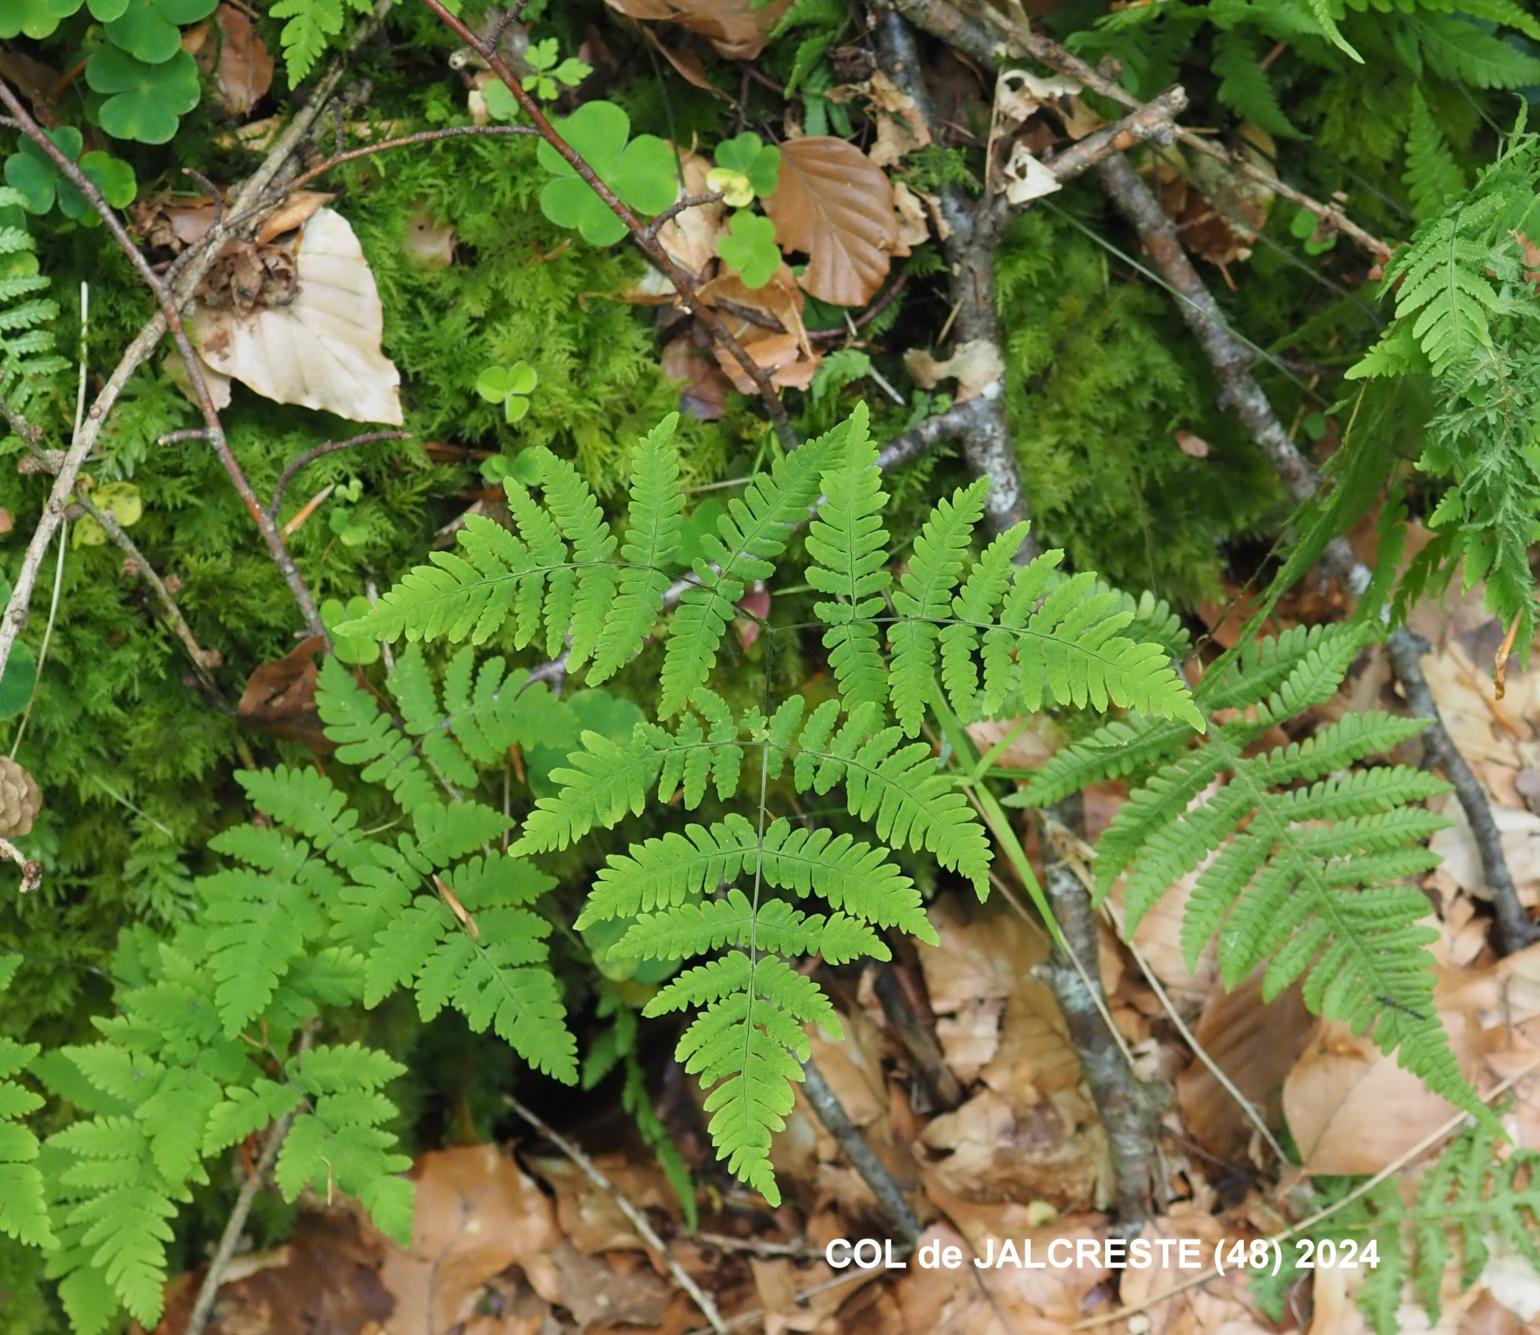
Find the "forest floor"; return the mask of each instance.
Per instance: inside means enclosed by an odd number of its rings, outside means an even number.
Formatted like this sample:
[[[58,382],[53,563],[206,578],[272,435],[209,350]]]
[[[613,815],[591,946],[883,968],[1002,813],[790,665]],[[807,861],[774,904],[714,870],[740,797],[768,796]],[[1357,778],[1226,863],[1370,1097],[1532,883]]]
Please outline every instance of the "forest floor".
[[[1361,1038],[1310,1016],[1296,997],[1263,1008],[1257,978],[1224,992],[1211,951],[1190,971],[1177,941],[1185,897],[1171,893],[1139,925],[1131,952],[1104,920],[1100,966],[1112,1016],[1139,1075],[1173,1087],[1161,1148],[1168,1202],[1142,1236],[1196,1240],[1202,1266],[1168,1262],[1116,1274],[1101,1264],[1047,1265],[1053,1241],[1106,1238],[1109,1167],[1102,1133],[1051,991],[1034,973],[1048,951],[1045,932],[1022,904],[998,895],[983,909],[957,895],[934,906],[940,948],[922,947],[897,970],[923,1039],[895,1031],[866,974],[832,979],[848,1041],[814,1040],[815,1061],[866,1142],[908,1192],[923,1230],[920,1254],[908,1253],[867,1186],[801,1095],[775,1157],[786,1203],[774,1212],[721,1176],[701,1180],[699,1227],[691,1232],[661,1171],[603,1090],[545,1111],[564,1144],[535,1127],[514,1142],[440,1148],[417,1161],[417,1225],[409,1251],[388,1242],[358,1212],[318,1200],[290,1243],[269,1253],[239,1255],[227,1273],[213,1331],[476,1335],[678,1335],[717,1328],[782,1332],[1127,1332],[1131,1335],[1227,1335],[1297,1329],[1341,1335],[1368,1330],[1353,1297],[1373,1267],[1320,1268],[1285,1292],[1281,1323],[1268,1319],[1244,1269],[1211,1274],[1215,1246],[1278,1234],[1289,1247],[1287,1197],[1309,1174],[1398,1175],[1404,1195],[1463,1122],[1461,1114]],[[1476,849],[1451,797],[1448,828],[1434,838],[1444,863],[1423,884],[1442,922],[1440,1012],[1468,1076],[1484,1096],[1509,1098],[1502,1120],[1518,1146],[1540,1147],[1540,945],[1499,960],[1489,949]],[[1502,635],[1475,592],[1418,609],[1411,624],[1432,646],[1425,665],[1451,733],[1488,788],[1525,908],[1540,906],[1540,665],[1510,674],[1498,699],[1489,667]],[[1460,1295],[1451,1279],[1435,1326],[1409,1298],[1398,1315],[1401,1330],[1506,1335],[1540,1313],[1540,1284],[1527,1264],[1496,1244],[1477,1283]],[[1318,722],[1355,708],[1402,708],[1380,649],[1367,651]],[[664,1109],[686,1161],[711,1173],[711,1155],[685,1083],[663,1078],[675,1106]],[[1273,1126],[1285,1112],[1300,1165],[1282,1170],[1236,1097],[1246,1097]],[[891,1243],[896,1268],[829,1265],[829,1243],[867,1238]],[[1278,628],[1330,614],[1331,590],[1305,590],[1279,610]],[[1095,838],[1124,798],[1118,783],[1088,794],[1089,835]],[[180,1331],[203,1276],[184,1274],[160,1330]],[[1219,644],[1244,618],[1234,604],[1205,613]],[[1047,740],[1026,735],[1005,763],[1031,764]],[[1002,1258],[1009,1238],[1037,1264],[972,1264]],[[643,1215],[663,1250],[639,1237],[631,1212]],[[1234,1088],[1226,1089],[1193,1051],[1196,1043]],[[680,1278],[689,1276],[713,1310],[706,1314]],[[963,1264],[943,1265],[938,1248],[959,1247]],[[936,1090],[962,1093],[948,1108]]]

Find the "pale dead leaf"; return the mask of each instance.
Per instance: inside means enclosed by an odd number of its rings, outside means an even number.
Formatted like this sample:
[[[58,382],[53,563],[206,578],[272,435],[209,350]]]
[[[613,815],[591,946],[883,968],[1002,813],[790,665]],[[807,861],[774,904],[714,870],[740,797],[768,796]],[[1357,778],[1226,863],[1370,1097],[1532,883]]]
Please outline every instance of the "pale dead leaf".
[[[1243,1268],[1230,1267],[1224,1277],[1217,1277],[1165,1301],[1153,1303],[1141,1313],[1146,1319],[1144,1335],[1259,1335],[1277,1328],[1263,1319],[1251,1291],[1252,1276]],[[1141,1233],[1142,1238],[1194,1239],[1204,1266],[1212,1260],[1215,1243],[1256,1236],[1240,1219],[1214,1216],[1195,1200],[1173,1204],[1168,1214],[1148,1222]],[[1177,1258],[1165,1253],[1157,1253],[1166,1263],[1123,1270],[1118,1297],[1123,1304],[1137,1306],[1194,1278],[1192,1268],[1181,1268]]]
[[[1380,1051],[1368,1035],[1353,1035],[1346,1025],[1324,1021],[1284,1081],[1283,1110],[1307,1172],[1314,1174],[1373,1175],[1408,1151],[1457,1112],[1455,1106],[1430,1091],[1423,1082]],[[1480,1033],[1468,1011],[1438,1011],[1466,1077],[1473,1078],[1479,1055]]]
[[[807,292],[826,303],[843,306],[862,306],[876,294],[889,271],[891,256],[898,242],[898,223],[891,184],[885,174],[862,151],[844,140],[830,137],[806,137],[782,144],[779,182],[776,191],[763,202],[783,250],[805,252],[810,260],[800,282]]]
[[[905,251],[928,240],[930,230],[925,201],[904,182],[896,180],[893,184],[895,208],[898,220],[898,243]]]
[[[403,421],[396,366],[380,351],[383,316],[375,280],[350,225],[331,209],[321,209],[304,225],[296,257],[298,292],[292,304],[240,314],[230,309],[197,309],[191,317],[201,355],[208,364],[275,402],[304,405],[353,420],[399,425]]]
[[[715,362],[709,359],[690,336],[682,335],[672,340],[664,347],[660,359],[660,367],[664,374],[680,383],[680,408],[698,420],[705,421],[720,420],[726,413],[726,393],[730,383]]]
[[[870,160],[878,166],[890,166],[911,152],[932,142],[932,135],[912,97],[897,86],[883,70],[877,68],[866,81],[833,88],[826,95],[829,100],[839,103],[861,100],[869,118],[876,126],[876,140],[869,152]]]
[[[922,388],[933,388],[943,379],[954,378],[959,381],[955,401],[962,402],[995,389],[1003,379],[1005,367],[1000,347],[991,340],[981,338],[967,341],[957,346],[951,357],[941,362],[924,349],[912,349],[904,355],[904,365],[911,378]]]
[[[1175,440],[1181,452],[1193,458],[1207,458],[1210,452],[1210,446],[1206,440],[1192,432],[1185,429],[1178,429],[1174,434]]]
[[[720,55],[730,59],[752,60],[761,53],[771,30],[790,5],[791,0],[779,0],[757,7],[753,0],[605,0],[609,7],[619,13],[640,21],[671,23],[708,40]]]
[[[437,223],[433,216],[425,211],[414,213],[408,218],[405,245],[406,252],[413,262],[427,269],[440,269],[449,267],[453,262],[456,234],[452,226]]]
[[[1199,1046],[1274,1128],[1280,1121],[1282,1084],[1315,1023],[1303,1004],[1297,988],[1289,988],[1269,1005],[1262,1002],[1260,974],[1242,982],[1233,992],[1214,991],[1193,1031]],[[1241,1155],[1256,1130],[1228,1091],[1202,1062],[1195,1058],[1176,1081],[1176,1096],[1184,1127],[1202,1147],[1222,1159]]]
[[[658,231],[658,241],[672,258],[696,277],[700,277],[716,257],[716,241],[725,224],[726,209],[721,201],[688,208],[666,222]],[[706,180],[711,164],[698,153],[680,148],[679,153],[682,165],[683,184],[675,199],[709,193]]]
[[[1479,1280],[1503,1306],[1516,1315],[1532,1329],[1540,1313],[1540,1276],[1529,1259],[1504,1236],[1489,1232],[1485,1238],[1490,1251],[1488,1262]]]
[[[513,1263],[540,1270],[560,1240],[551,1204],[535,1182],[494,1144],[426,1153],[417,1164],[412,1246],[405,1252],[392,1248],[387,1254],[381,1277],[398,1304],[390,1328],[401,1331],[446,1331],[470,1315],[484,1283]]]
[[[248,17],[233,5],[221,4],[215,13],[215,24],[220,34],[219,57],[214,73],[224,113],[234,116],[246,115],[269,90],[274,74],[274,61]]]

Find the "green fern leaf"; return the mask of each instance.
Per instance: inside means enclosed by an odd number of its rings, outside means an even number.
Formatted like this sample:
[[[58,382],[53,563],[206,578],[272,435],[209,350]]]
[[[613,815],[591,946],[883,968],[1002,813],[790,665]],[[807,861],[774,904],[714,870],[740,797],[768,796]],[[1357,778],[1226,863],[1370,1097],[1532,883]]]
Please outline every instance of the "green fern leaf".
[[[1452,200],[1463,194],[1466,188],[1465,177],[1429,109],[1420,89],[1414,87],[1412,93],[1412,110],[1407,139],[1405,181],[1414,212],[1419,220],[1438,213]]]
[[[1243,120],[1253,122],[1274,136],[1296,138],[1300,133],[1284,112],[1262,64],[1257,42],[1250,34],[1232,30],[1217,33],[1214,43],[1213,71],[1221,77],[1216,93],[1220,101],[1237,113]]]
[[[886,676],[873,619],[884,605],[883,595],[891,580],[886,569],[888,535],[880,519],[887,499],[876,463],[876,450],[868,432],[866,407],[862,403],[851,416],[844,463],[823,474],[824,501],[809,530],[805,545],[813,563],[807,569],[808,584],[833,598],[814,603],[815,614],[827,627],[823,636],[830,663],[848,706],[881,702],[887,694]]]
[[[290,85],[296,84],[310,73],[331,40],[343,30],[344,4],[355,13],[367,13],[370,8],[369,0],[279,0],[268,10],[272,17],[287,20],[279,35]]]
[[[604,682],[634,655],[657,621],[670,580],[670,570],[679,552],[684,496],[680,485],[678,454],[673,438],[679,417],[673,412],[641,440],[633,453],[629,511],[622,555],[626,564],[619,573],[614,603],[607,611],[587,678],[592,683]]]
[[[41,1175],[33,1164],[40,1148],[37,1139],[19,1120],[41,1107],[44,1100],[15,1079],[38,1054],[39,1046],[0,1037],[0,1231],[27,1246],[51,1249],[58,1244],[49,1223]],[[0,955],[0,996],[7,990],[21,960],[17,955]]]
[[[1540,61],[1503,38],[1455,15],[1425,14],[1412,22],[1429,65],[1435,72],[1452,81],[1481,89],[1518,89],[1540,82]]]
[[[842,425],[777,460],[768,475],[760,473],[750,480],[741,497],[731,500],[713,535],[708,533],[702,543],[704,554],[693,563],[695,584],[682,595],[673,619],[661,676],[659,717],[668,718],[682,710],[706,681],[716,661],[720,643],[750,582],[769,578],[794,526],[803,521],[817,498],[821,476],[843,449],[847,428]]]
[[[410,811],[435,800],[437,793],[429,773],[415,754],[411,738],[402,733],[369,693],[358,685],[349,669],[334,657],[327,657],[321,667],[315,703],[328,738],[337,744],[337,758],[344,763],[362,766],[361,777],[367,782],[383,782],[403,810]]]

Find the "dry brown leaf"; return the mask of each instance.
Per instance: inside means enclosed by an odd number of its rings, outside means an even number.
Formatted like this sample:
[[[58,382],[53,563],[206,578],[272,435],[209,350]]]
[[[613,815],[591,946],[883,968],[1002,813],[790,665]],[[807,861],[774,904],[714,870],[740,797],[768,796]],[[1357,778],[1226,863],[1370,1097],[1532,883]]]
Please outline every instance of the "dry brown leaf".
[[[805,252],[810,260],[800,281],[805,290],[821,301],[840,306],[863,306],[877,293],[889,271],[891,256],[900,239],[892,187],[883,171],[853,144],[833,137],[806,137],[782,144],[780,176],[776,191],[763,202],[783,250]]]
[[[898,245],[907,251],[927,240],[930,234],[929,218],[925,200],[902,181],[895,181],[893,185],[895,207],[898,220]]]
[[[642,26],[640,30],[651,45],[688,83],[724,101],[731,103],[732,97],[714,84],[709,78],[699,57],[691,50],[677,49],[665,43],[648,26]]]
[[[335,748],[323,732],[315,704],[318,671],[315,659],[326,647],[324,636],[308,636],[283,659],[259,665],[248,678],[236,710],[238,720],[282,738],[299,741],[316,750],[327,752]]]
[[[772,29],[789,6],[792,0],[776,0],[757,8],[753,0],[606,0],[607,6],[619,13],[640,21],[671,23],[708,40],[720,55],[730,59],[752,60],[760,54]]]
[[[1372,1175],[1387,1166],[1458,1112],[1452,1104],[1431,1092],[1423,1082],[1380,1051],[1368,1035],[1353,1035],[1346,1025],[1323,1021],[1284,1082],[1282,1108],[1308,1174]],[[1470,1012],[1448,1005],[1442,997],[1439,1013],[1466,1078],[1473,1080],[1480,1053],[1480,1033]]]
[[[1252,1277],[1244,1268],[1230,1267],[1225,1274],[1165,1301],[1152,1304],[1142,1314],[1144,1335],[1258,1335],[1278,1329],[1262,1317],[1251,1292]],[[1256,1235],[1241,1219],[1214,1216],[1197,1202],[1179,1202],[1167,1214],[1146,1224],[1140,1236],[1151,1239],[1176,1238],[1196,1240],[1205,1265],[1213,1256],[1215,1244]],[[1194,1270],[1181,1268],[1174,1257],[1167,1257],[1169,1264],[1123,1270],[1119,1290],[1121,1304],[1135,1306],[1169,1290],[1176,1289],[1193,1278]]]
[[[214,73],[224,113],[234,116],[246,115],[269,90],[274,74],[274,61],[248,17],[233,5],[221,4],[215,13],[214,22],[220,34],[218,59]]]
[[[1230,992],[1214,991],[1193,1031],[1197,1042],[1239,1091],[1276,1127],[1281,1115],[1281,1093],[1284,1080],[1315,1024],[1294,987],[1266,1006],[1261,1001],[1260,975],[1255,975]],[[1236,1158],[1243,1153],[1255,1130],[1232,1096],[1203,1063],[1195,1058],[1176,1082],[1176,1096],[1184,1127],[1203,1148],[1221,1158]]]
[[[881,167],[890,166],[911,152],[932,142],[932,136],[923,116],[911,96],[898,87],[884,71],[877,69],[864,81],[831,89],[826,96],[833,102],[862,101],[868,118],[876,125],[876,140],[869,152],[871,161]]]
[[[1266,223],[1273,203],[1273,192],[1233,173],[1207,156],[1195,155],[1189,162],[1174,146],[1155,162],[1156,191],[1181,232],[1184,245],[1220,268],[1234,261],[1249,259],[1252,244]],[[1246,126],[1246,137],[1237,146],[1239,153],[1266,171],[1276,155],[1272,139],[1254,126]]]
[[[703,302],[715,306],[721,319],[755,363],[767,371],[774,386],[806,389],[822,357],[811,346],[802,322],[803,294],[788,266],[784,265],[763,288],[749,290],[735,274],[722,274],[699,289]],[[732,354],[715,346],[717,362],[740,393],[753,394],[757,389]],[[780,330],[766,327],[767,321],[775,321]],[[750,319],[746,312],[758,313],[760,320]]]
[[[240,314],[231,309],[199,307],[191,317],[200,353],[208,364],[275,402],[299,404],[353,420],[400,425],[399,372],[380,349],[383,316],[375,280],[350,225],[334,211],[322,208],[304,225],[295,259],[299,291],[291,303]]]
[[[665,375],[680,382],[680,409],[701,421],[715,421],[726,415],[726,395],[730,383],[716,363],[707,357],[691,335],[682,335],[670,341],[663,349],[659,365]]]
[[[412,1245],[406,1252],[392,1247],[387,1253],[381,1277],[397,1303],[391,1329],[402,1331],[447,1331],[470,1314],[485,1282],[513,1263],[539,1270],[560,1240],[552,1206],[537,1184],[494,1144],[429,1152],[415,1166],[416,1185]]]
[[[716,258],[716,241],[725,224],[726,209],[721,201],[688,208],[670,219],[658,230],[658,240],[669,255],[696,277],[701,277]],[[712,165],[698,153],[680,148],[679,153],[684,181],[678,197],[703,195],[709,192],[706,179]]]
[[[255,235],[254,239],[257,245],[267,245],[285,233],[301,227],[335,196],[330,193],[315,191],[296,191],[287,196],[279,207],[264,218]]]
[[[904,365],[911,378],[922,388],[932,388],[944,379],[953,378],[959,381],[955,401],[962,402],[986,392],[1003,378],[1005,366],[999,345],[988,339],[974,339],[958,345],[949,359],[940,361],[924,349],[912,349],[904,355]]]

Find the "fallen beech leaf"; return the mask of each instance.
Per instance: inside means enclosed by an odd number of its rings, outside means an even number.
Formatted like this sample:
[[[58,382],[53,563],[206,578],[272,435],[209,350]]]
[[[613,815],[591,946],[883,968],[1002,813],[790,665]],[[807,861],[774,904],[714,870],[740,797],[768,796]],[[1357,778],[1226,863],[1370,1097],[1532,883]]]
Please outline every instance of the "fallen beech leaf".
[[[295,260],[298,290],[292,303],[239,314],[233,309],[200,307],[191,316],[200,352],[207,363],[271,400],[325,410],[347,419],[400,425],[399,372],[380,350],[383,316],[375,280],[350,225],[331,209],[320,209],[303,227]]]
[[[999,346],[987,339],[974,339],[959,345],[950,358],[940,362],[925,350],[915,349],[905,354],[904,363],[911,378],[922,388],[932,388],[943,379],[954,378],[959,382],[955,401],[962,402],[983,393],[1002,379],[1005,369]]]
[[[929,237],[930,229],[925,201],[904,182],[895,180],[893,187],[895,208],[898,221],[898,243],[905,251],[922,243]]]
[[[1156,160],[1155,172],[1158,194],[1181,233],[1186,246],[1219,267],[1250,258],[1252,244],[1266,223],[1273,203],[1273,193],[1243,177],[1235,176],[1206,156],[1196,156],[1189,162],[1185,161],[1175,147]],[[1242,131],[1247,137],[1237,146],[1241,154],[1264,169],[1276,156],[1272,138],[1250,124]]]
[[[833,137],[805,137],[782,144],[780,176],[776,191],[763,202],[766,211],[775,224],[782,250],[807,252],[810,261],[799,282],[813,297],[836,306],[861,306],[873,298],[889,272],[891,256],[900,240],[892,186],[884,173],[859,148]]]
[[[877,68],[865,81],[831,89],[826,96],[833,102],[863,101],[868,118],[876,125],[876,140],[869,152],[871,161],[881,167],[890,166],[911,152],[932,142],[931,133],[912,97],[900,89],[885,72]]]
[[[765,286],[749,290],[737,275],[723,273],[700,289],[701,298],[709,305],[717,306],[720,317],[755,363],[769,372],[773,385],[803,389],[809,385],[822,357],[812,349],[802,322],[803,294],[789,268],[784,264]],[[750,395],[757,390],[734,356],[718,347],[714,350],[719,365],[739,391]],[[767,328],[763,321],[774,321],[781,329]],[[748,311],[760,314],[761,322],[749,318]]]
[[[1346,1025],[1324,1021],[1284,1082],[1282,1110],[1302,1157],[1304,1170],[1311,1174],[1372,1175],[1390,1164],[1458,1111],[1451,1103],[1434,1094],[1417,1078],[1380,1051],[1368,1035],[1353,1035]],[[1479,1032],[1468,1014],[1441,1009],[1440,1015],[1467,1079],[1474,1074]]]
[[[707,39],[721,56],[731,59],[753,60],[762,51],[771,31],[790,5],[791,0],[773,0],[768,4],[756,7],[755,0],[605,0],[610,8],[628,17],[645,22],[668,22]]]
[[[512,1263],[543,1270],[550,1253],[560,1240],[552,1205],[536,1183],[493,1144],[426,1153],[417,1165],[412,1246],[404,1252],[392,1247],[386,1256],[381,1278],[397,1302],[390,1329],[402,1331],[447,1331],[469,1316],[484,1284]]]
[[[298,741],[318,751],[328,752],[334,748],[323,732],[315,704],[315,695],[318,672],[314,657],[325,649],[324,636],[309,636],[282,659],[259,665],[249,676],[236,710],[238,720],[282,738]]]
[[[1193,458],[1207,458],[1210,452],[1210,447],[1207,441],[1193,433],[1184,429],[1179,429],[1173,435],[1181,452]]]
[[[302,226],[333,198],[333,194],[315,191],[298,191],[289,195],[282,204],[264,219],[254,238],[258,245],[269,244],[284,233],[291,231]]]
[[[716,256],[716,240],[723,228],[726,211],[721,201],[689,207],[668,220],[658,231],[658,241],[671,256],[694,276],[700,277]],[[683,180],[678,198],[709,193],[705,179],[712,165],[698,153],[679,149]]]
[[[233,5],[221,4],[215,14],[215,23],[221,35],[218,62],[214,72],[224,111],[231,116],[246,115],[269,90],[274,74],[274,62],[266,47],[257,34],[250,19]]]
[[[670,342],[662,351],[660,366],[664,374],[680,382],[680,408],[698,420],[715,421],[726,415],[726,398],[729,382],[715,362],[709,359],[689,335],[681,335]]]

